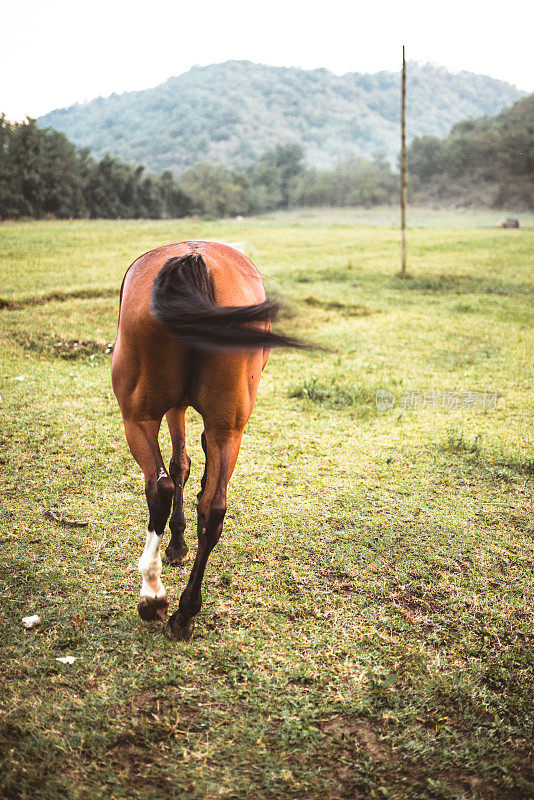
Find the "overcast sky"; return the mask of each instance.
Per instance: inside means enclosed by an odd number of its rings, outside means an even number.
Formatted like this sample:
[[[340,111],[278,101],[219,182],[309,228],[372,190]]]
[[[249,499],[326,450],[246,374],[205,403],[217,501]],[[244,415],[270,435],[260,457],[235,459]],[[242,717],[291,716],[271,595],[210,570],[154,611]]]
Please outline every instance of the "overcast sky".
[[[336,73],[398,70],[403,42],[410,60],[446,66],[451,71],[469,70],[505,80],[528,92],[534,91],[534,5],[533,1],[444,0],[440,3],[416,0],[371,2],[328,0],[315,5],[312,0],[271,0],[257,4],[254,0],[127,0],[94,0],[82,3],[71,0],[0,0],[0,108],[10,120],[36,117],[51,110],[113,93],[152,87],[195,66],[242,58],[265,64],[310,68],[325,67]]]

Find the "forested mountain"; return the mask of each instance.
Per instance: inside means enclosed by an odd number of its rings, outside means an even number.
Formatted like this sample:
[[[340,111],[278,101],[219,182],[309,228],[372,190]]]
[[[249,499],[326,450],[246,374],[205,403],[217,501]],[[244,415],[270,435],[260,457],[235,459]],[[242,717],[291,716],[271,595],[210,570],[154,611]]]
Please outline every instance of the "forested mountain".
[[[456,124],[445,139],[429,136],[417,137],[411,144],[408,151],[408,168],[412,198],[419,202],[441,205],[448,203],[456,205],[491,206],[501,208],[534,208],[534,93],[520,100],[496,116],[464,121]]]
[[[348,155],[372,155],[380,150],[394,164],[399,150],[399,74],[386,72],[337,76],[325,69],[306,70],[259,65],[248,62],[229,61],[225,63],[195,68],[152,89],[95,99],[87,104],[53,111],[37,120],[41,127],[49,126],[66,134],[76,145],[89,148],[95,157],[100,158],[108,153],[157,171],[169,169],[177,173],[200,161],[234,167],[245,167],[278,143],[299,143],[305,151],[309,165],[321,168],[331,167]],[[496,113],[522,96],[515,87],[488,77],[465,72],[451,74],[446,69],[408,63],[408,140],[425,135],[445,136],[454,123],[467,118]]]

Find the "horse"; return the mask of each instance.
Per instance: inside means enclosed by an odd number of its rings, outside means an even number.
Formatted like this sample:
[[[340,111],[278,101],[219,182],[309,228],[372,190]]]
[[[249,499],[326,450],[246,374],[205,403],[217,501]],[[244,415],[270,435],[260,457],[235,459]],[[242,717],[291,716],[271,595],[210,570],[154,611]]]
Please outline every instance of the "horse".
[[[169,639],[189,641],[194,629],[194,619],[202,607],[201,585],[209,556],[221,536],[227,504],[227,487],[237,460],[243,431],[254,407],[259,381],[272,347],[302,346],[295,339],[272,332],[271,323],[278,305],[266,299],[262,277],[252,262],[242,253],[222,243],[191,241],[161,246],[140,256],[128,268],[121,286],[117,336],[111,364],[112,384],[122,415],[127,443],[143,473],[149,520],[145,544],[138,566],[142,581],[137,613],[144,620],[167,619],[168,603],[162,580],[161,542],[168,518],[171,537],[164,553],[171,564],[183,564],[188,558],[188,547],[184,537],[186,523],[183,508],[183,490],[191,469],[185,441],[185,411],[190,405],[202,416],[204,429],[200,440],[206,461],[197,500],[197,550],[187,585],[180,597],[178,609],[165,624],[164,631]],[[172,443],[172,457],[167,471],[158,442],[159,429],[165,415]]]

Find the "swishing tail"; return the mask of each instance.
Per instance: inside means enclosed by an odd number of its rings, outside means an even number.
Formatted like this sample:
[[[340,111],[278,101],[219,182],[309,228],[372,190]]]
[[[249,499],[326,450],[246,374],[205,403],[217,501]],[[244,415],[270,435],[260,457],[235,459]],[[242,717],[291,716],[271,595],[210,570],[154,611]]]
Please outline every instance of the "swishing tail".
[[[306,347],[296,339],[247,325],[254,322],[267,322],[274,318],[278,309],[277,302],[265,301],[259,304],[246,306],[216,306],[211,277],[203,257],[199,254],[191,254],[178,258],[171,258],[163,266],[155,278],[151,296],[151,313],[182,341],[192,346],[203,349],[233,349],[269,347]]]

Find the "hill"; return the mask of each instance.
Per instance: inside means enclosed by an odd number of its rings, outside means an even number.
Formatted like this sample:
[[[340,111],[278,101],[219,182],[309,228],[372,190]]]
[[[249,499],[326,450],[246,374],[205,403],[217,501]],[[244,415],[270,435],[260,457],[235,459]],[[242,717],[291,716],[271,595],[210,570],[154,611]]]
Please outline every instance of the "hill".
[[[468,120],[456,124],[445,139],[428,136],[417,138],[411,143],[408,153],[408,164],[413,198],[421,202],[441,205],[445,203],[478,206],[491,206],[501,208],[534,208],[534,93],[520,100],[494,117],[487,116],[477,120]]]
[[[349,73],[339,77],[325,69],[307,70],[268,66],[245,62],[231,61],[204,67],[197,67],[152,89],[95,99],[86,104],[53,111],[37,120],[41,127],[51,127],[66,134],[76,145],[89,148],[97,158],[108,153],[155,170],[170,169],[178,173],[199,160],[234,167],[245,166],[278,143],[296,142],[303,146],[310,165],[322,168],[330,167],[349,154],[368,156],[380,150],[394,163],[398,153],[399,95],[399,74],[387,72],[369,74]],[[428,135],[445,136],[454,123],[467,118],[496,113],[522,96],[515,87],[488,77],[465,72],[452,74],[443,68],[409,63],[408,68],[408,139]]]

